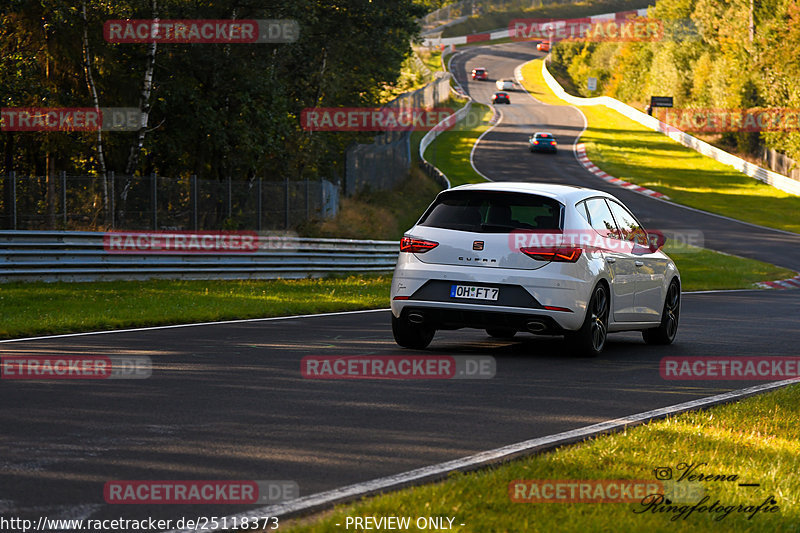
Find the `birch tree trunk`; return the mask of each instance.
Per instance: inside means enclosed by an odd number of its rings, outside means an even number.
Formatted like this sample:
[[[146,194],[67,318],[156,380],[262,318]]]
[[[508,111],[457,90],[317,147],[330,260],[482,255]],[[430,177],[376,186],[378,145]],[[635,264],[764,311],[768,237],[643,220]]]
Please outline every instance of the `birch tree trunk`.
[[[83,63],[86,80],[92,99],[92,104],[98,110],[100,106],[92,71],[92,62],[88,38],[88,21],[86,9],[86,2],[83,0],[81,13],[83,24]],[[96,140],[96,148],[98,163],[100,167],[100,173],[102,181],[103,208],[104,214],[104,224],[108,230],[110,219],[107,174],[106,164],[104,154],[102,129],[98,129]]]
[[[131,147],[125,170],[125,184],[120,194],[121,205],[120,214],[120,221],[124,224],[125,216],[125,209],[127,197],[131,184],[133,175],[139,162],[139,156],[143,146],[145,138],[150,109],[150,105],[149,100],[152,87],[153,76],[157,47],[155,40],[149,45],[146,61],[145,72],[142,89],[140,96],[139,107],[141,114],[141,122],[135,143]],[[157,0],[152,0],[151,7],[154,22],[158,22]]]

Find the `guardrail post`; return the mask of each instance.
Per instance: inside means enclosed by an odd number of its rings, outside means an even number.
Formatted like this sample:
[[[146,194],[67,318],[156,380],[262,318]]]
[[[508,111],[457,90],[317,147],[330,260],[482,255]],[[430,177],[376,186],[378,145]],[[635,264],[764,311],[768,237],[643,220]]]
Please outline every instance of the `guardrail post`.
[[[12,210],[12,229],[17,230],[17,210],[16,187],[16,172],[12,170],[9,174],[11,182]]]
[[[194,232],[198,230],[198,189],[197,176],[193,174],[190,176],[191,198],[192,212],[193,228]]]
[[[62,195],[63,217],[63,229],[66,230],[68,218],[67,213],[67,199],[66,188],[67,184],[66,175],[66,171],[61,171]]]
[[[151,174],[151,194],[152,216],[152,223],[153,229],[155,232],[158,228],[157,219],[157,175],[155,172]]]
[[[257,230],[260,231],[262,230],[262,177],[259,175],[257,185]]]

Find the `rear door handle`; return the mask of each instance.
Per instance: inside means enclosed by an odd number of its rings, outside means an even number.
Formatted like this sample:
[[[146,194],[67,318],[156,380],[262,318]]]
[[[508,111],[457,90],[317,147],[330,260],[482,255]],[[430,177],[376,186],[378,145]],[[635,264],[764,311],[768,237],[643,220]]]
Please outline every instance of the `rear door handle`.
[[[616,262],[616,258],[612,257],[607,257],[609,258],[606,258],[607,263],[614,263]]]
[[[635,266],[640,267],[644,265],[644,262],[640,261],[635,261]]]

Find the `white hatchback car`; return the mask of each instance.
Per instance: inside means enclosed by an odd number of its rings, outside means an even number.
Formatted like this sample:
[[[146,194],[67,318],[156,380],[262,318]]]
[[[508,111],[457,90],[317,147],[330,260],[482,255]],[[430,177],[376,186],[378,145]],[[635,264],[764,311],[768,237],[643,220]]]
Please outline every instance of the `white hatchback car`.
[[[604,349],[608,332],[640,330],[648,344],[670,344],[676,336],[680,310],[681,278],[673,261],[660,250],[664,240],[660,233],[646,233],[632,213],[612,195],[592,189],[540,183],[496,182],[461,186],[441,192],[419,220],[403,237],[391,287],[392,332],[398,345],[422,350],[430,343],[437,329],[482,328],[492,337],[509,338],[522,331],[543,335],[564,335],[575,352],[594,356]]]
[[[511,80],[502,80],[496,80],[496,86],[498,90],[503,91],[514,91],[514,82]]]

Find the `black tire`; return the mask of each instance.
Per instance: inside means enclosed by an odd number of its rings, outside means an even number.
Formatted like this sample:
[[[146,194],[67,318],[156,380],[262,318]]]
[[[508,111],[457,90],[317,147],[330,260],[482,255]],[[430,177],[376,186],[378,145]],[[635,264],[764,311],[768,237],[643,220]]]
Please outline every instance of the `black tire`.
[[[664,307],[662,314],[661,323],[658,327],[642,331],[642,335],[645,343],[653,345],[667,345],[672,343],[676,336],[678,327],[680,310],[680,285],[677,279],[673,279],[669,287],[665,298]]]
[[[511,339],[516,335],[517,331],[513,329],[505,328],[488,328],[484,331],[490,336],[494,338],[505,339]]]
[[[576,355],[593,357],[599,355],[605,347],[608,333],[608,323],[610,308],[610,297],[607,286],[601,283],[596,286],[589,301],[584,322],[578,331],[567,334],[565,338],[571,352]]]
[[[392,314],[392,330],[394,338],[397,344],[405,348],[418,349],[425,349],[431,342],[435,334],[435,329],[423,325],[411,324],[406,320],[397,318]]]

